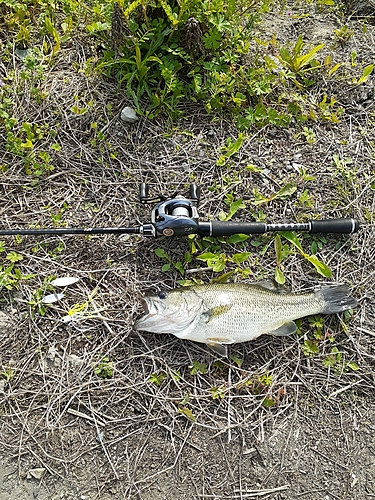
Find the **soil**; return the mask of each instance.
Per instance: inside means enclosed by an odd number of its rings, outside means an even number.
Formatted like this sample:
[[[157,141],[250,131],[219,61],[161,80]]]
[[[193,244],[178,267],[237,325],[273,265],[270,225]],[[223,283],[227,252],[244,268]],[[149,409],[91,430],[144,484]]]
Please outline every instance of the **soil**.
[[[147,238],[140,236],[33,236],[6,240],[6,247],[24,257],[17,264],[23,274],[34,274],[15,290],[1,290],[0,350],[0,500],[115,500],[119,499],[166,500],[216,499],[361,500],[375,498],[375,426],[374,369],[375,351],[374,252],[375,174],[374,77],[359,85],[340,79],[320,81],[311,93],[332,95],[346,111],[338,123],[307,123],[316,140],[307,142],[298,123],[285,128],[267,127],[249,132],[233,164],[215,166],[228,137],[237,138],[238,132],[225,118],[215,121],[198,107],[188,104],[177,128],[159,116],[153,122],[141,117],[134,125],[120,121],[121,108],[132,105],[113,84],[77,72],[92,55],[92,48],[81,46],[79,39],[76,46],[64,47],[44,82],[45,99],[36,110],[26,94],[17,96],[17,112],[20,123],[36,117],[59,129],[55,141],[62,147],[53,152],[54,171],[45,175],[36,187],[19,162],[2,151],[9,168],[2,175],[1,226],[12,228],[34,224],[50,228],[52,216],[60,214],[66,227],[108,227],[135,226],[149,221],[151,206],[138,203],[138,183],[147,181],[153,194],[187,194],[189,178],[202,185],[201,219],[226,211],[225,192],[234,192],[251,206],[254,188],[271,195],[288,182],[298,182],[298,192],[308,191],[311,203],[305,206],[293,198],[261,206],[269,222],[293,221],[298,217],[355,217],[361,221],[360,231],[349,236],[333,235],[321,240],[318,257],[332,268],[332,280],[322,278],[298,253],[287,258],[283,269],[289,285],[296,290],[332,282],[347,283],[360,304],[352,316],[326,316],[318,353],[306,355],[303,341],[314,336],[311,322],[303,320],[300,335],[286,338],[261,337],[254,342],[232,346],[230,360],[220,360],[204,346],[170,336],[136,333],[131,326],[141,313],[141,294],[176,286],[181,276],[174,268],[162,273],[163,262],[153,251],[162,247],[174,262],[182,259],[189,246],[185,239]],[[343,21],[338,7],[333,9],[302,3],[283,9],[275,8],[256,29],[258,37],[268,41],[274,35],[281,44],[303,35],[308,44],[325,43],[322,55],[344,62],[357,79],[365,66],[374,62],[375,27],[360,16],[344,19],[353,34],[342,44],[333,35]],[[241,247],[225,244],[225,253],[253,252],[246,264],[250,274],[244,281],[273,276],[275,265],[272,236],[265,236],[262,252],[248,240]],[[63,290],[65,298],[44,308],[40,301],[50,277],[76,276],[81,280]],[[84,115],[69,114],[78,94],[82,103],[95,102]],[[91,122],[100,122],[106,139],[100,140],[89,126]],[[331,367],[324,364],[334,344],[340,355]],[[216,275],[208,270],[192,275],[207,282]],[[347,161],[340,171],[333,162],[334,154]],[[22,72],[22,62],[15,56],[13,63]],[[110,117],[108,104],[119,112]],[[72,322],[65,317],[77,311]],[[357,66],[351,65],[355,51]],[[301,182],[301,168],[307,175]],[[239,216],[252,218],[243,211]]]

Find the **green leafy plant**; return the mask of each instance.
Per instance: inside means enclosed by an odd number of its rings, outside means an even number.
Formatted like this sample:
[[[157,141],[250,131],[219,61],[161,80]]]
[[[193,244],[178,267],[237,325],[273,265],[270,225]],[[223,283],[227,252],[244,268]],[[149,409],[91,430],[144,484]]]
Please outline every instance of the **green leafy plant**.
[[[164,273],[165,272],[169,271],[173,266],[183,277],[185,273],[184,267],[181,261],[174,262],[173,260],[165,250],[161,248],[158,248],[154,250],[156,255],[160,258],[167,261],[167,263],[163,265],[161,269]],[[191,256],[189,252],[185,253],[185,262],[190,262],[191,258]]]
[[[0,372],[0,377],[8,382],[9,382],[13,379],[15,375],[15,370],[11,367],[9,367]]]
[[[353,84],[358,85],[359,85],[366,82],[369,78],[372,73],[374,68],[374,64],[370,64],[365,67],[362,74],[360,78],[356,79],[355,77],[353,80]]]
[[[155,373],[151,374],[149,378],[149,382],[155,384],[155,385],[160,386],[165,378],[167,377],[167,374],[165,372],[161,371],[160,373]]]
[[[207,372],[207,366],[205,363],[201,363],[195,360],[193,360],[192,365],[188,368],[190,368],[190,374],[194,376],[194,375],[201,374],[206,374]]]
[[[243,263],[248,259],[252,252],[244,252],[233,254],[232,256],[228,256],[224,253],[205,252],[197,257],[195,257],[199,260],[206,262],[207,266],[211,268],[215,272],[220,272],[224,270],[226,266],[230,263],[236,265],[236,272],[240,272],[241,274],[246,275],[247,273],[246,269],[243,269],[239,266]]]
[[[101,378],[104,379],[112,378],[113,376],[114,371],[113,366],[113,362],[109,361],[109,357],[103,356],[100,361],[92,364],[92,368],[94,369],[95,376],[96,375]]]
[[[299,239],[297,235],[291,232],[287,231],[283,231],[279,234],[294,246],[307,261],[313,265],[318,273],[323,276],[327,278],[331,277],[332,273],[328,266],[319,260],[316,255],[310,255],[306,252],[305,252]]]
[[[354,31],[349,28],[348,25],[344,25],[339,28],[334,30],[334,37],[337,42],[341,45],[345,45],[352,37],[354,33]]]
[[[322,361],[323,365],[327,368],[332,368],[336,376],[338,376],[349,371],[349,370],[356,371],[360,368],[355,362],[351,361],[345,361],[343,354],[337,347],[333,347],[330,354]]]
[[[281,64],[290,72],[286,73],[286,77],[291,79],[295,83],[298,88],[307,87],[311,86],[314,82],[309,76],[313,71],[315,71],[321,67],[321,63],[314,57],[324,46],[324,44],[319,44],[306,53],[302,53],[302,52],[305,45],[302,34],[298,38],[296,43],[292,49],[291,49],[286,46],[280,48],[280,54],[279,59]]]
[[[273,407],[277,402],[277,397],[273,397],[271,389],[274,383],[272,374],[266,371],[266,373],[249,378],[237,386],[238,390],[244,387],[248,388],[253,395],[264,395],[262,406],[269,408]]]
[[[20,282],[31,278],[35,276],[35,274],[30,274],[24,275],[19,268],[15,266],[16,263],[22,261],[23,256],[17,252],[13,251],[6,252],[6,247],[4,241],[0,241],[0,253],[5,253],[5,260],[11,263],[10,264],[6,263],[0,265],[0,286],[10,290],[17,288]]]
[[[271,202],[275,200],[280,200],[284,201],[290,197],[297,189],[296,185],[288,183],[279,190],[279,191],[272,195],[268,197],[261,194],[258,190],[254,189],[253,193],[255,200],[251,203],[256,206],[257,206]]]
[[[220,385],[219,387],[214,387],[210,388],[209,392],[210,392],[212,399],[225,399],[226,389],[224,385]]]
[[[240,133],[237,139],[234,141],[230,138],[227,139],[227,141],[226,146],[221,148],[221,153],[222,153],[216,163],[217,166],[223,166],[229,158],[238,152],[242,145],[244,140],[244,134]]]

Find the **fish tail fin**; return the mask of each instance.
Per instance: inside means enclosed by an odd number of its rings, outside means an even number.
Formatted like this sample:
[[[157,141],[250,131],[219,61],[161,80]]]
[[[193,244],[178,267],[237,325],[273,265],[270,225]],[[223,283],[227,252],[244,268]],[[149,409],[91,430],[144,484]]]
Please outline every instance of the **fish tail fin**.
[[[330,314],[342,312],[357,307],[358,304],[355,298],[351,296],[349,288],[345,285],[338,285],[334,286],[328,286],[321,289],[318,292],[326,303],[322,312],[324,314]]]

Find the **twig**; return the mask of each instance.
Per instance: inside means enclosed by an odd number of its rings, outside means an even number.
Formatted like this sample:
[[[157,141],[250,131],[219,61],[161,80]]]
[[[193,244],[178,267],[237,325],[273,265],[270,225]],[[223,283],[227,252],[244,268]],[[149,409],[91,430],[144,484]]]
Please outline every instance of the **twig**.
[[[234,496],[231,498],[249,498],[260,497],[272,494],[278,492],[288,490],[290,487],[290,485],[285,485],[271,489],[257,490],[246,491],[248,492],[243,493],[238,490],[235,490],[235,493],[241,493],[241,496]]]
[[[93,422],[101,426],[105,427],[106,424],[84,413],[73,409],[68,407],[67,412],[75,416],[80,417]]]
[[[342,388],[335,391],[329,395],[327,399],[333,398],[335,396],[347,390],[348,390],[364,381],[365,380],[361,379],[357,381]]]

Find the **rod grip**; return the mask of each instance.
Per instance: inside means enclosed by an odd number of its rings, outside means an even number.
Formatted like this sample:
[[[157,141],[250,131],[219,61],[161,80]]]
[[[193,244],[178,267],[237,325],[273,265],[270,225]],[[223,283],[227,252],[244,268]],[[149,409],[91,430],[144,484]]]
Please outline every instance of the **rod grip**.
[[[358,220],[349,218],[336,218],[338,219],[318,220],[314,220],[310,221],[311,227],[309,233],[322,233],[345,234],[350,234],[358,231],[359,227],[359,223]]]
[[[238,234],[262,234],[266,232],[267,228],[265,223],[257,222],[243,222],[221,221],[211,221],[211,236],[228,236]]]

